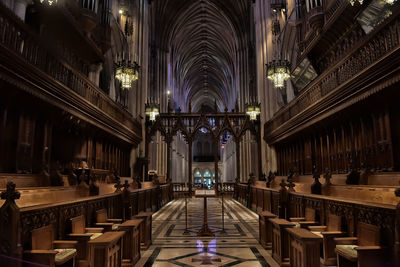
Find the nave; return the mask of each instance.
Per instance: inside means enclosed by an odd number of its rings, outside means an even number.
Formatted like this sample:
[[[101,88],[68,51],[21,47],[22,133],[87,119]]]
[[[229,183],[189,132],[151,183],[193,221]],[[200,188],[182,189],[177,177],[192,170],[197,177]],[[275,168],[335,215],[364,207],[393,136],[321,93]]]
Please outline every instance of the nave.
[[[153,215],[153,245],[143,254],[141,259],[136,266],[152,266],[156,267],[167,266],[252,266],[278,266],[272,259],[269,251],[262,248],[258,241],[258,215],[245,207],[234,199],[224,199],[224,206],[225,210],[224,215],[226,235],[222,233],[222,222],[221,211],[222,207],[220,198],[211,198],[208,202],[208,222],[209,226],[216,234],[216,238],[206,237],[197,237],[197,232],[201,227],[203,215],[202,199],[194,198],[188,200],[188,225],[189,235],[183,235],[185,228],[185,199],[174,200],[165,206],[159,211]]]

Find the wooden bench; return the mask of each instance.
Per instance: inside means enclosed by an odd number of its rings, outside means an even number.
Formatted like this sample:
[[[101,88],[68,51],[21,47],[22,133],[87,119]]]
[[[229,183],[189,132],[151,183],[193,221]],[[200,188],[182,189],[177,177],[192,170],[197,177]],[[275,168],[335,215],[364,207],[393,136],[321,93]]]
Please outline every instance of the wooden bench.
[[[337,263],[338,267],[357,266],[367,267],[380,266],[384,263],[385,258],[386,254],[386,250],[380,246],[380,228],[374,225],[359,222],[357,226],[357,237],[353,237],[335,238],[336,246],[335,250],[337,254]]]
[[[118,229],[118,225],[122,223],[122,219],[109,219],[107,215],[107,210],[105,209],[101,209],[97,211],[96,212],[96,222],[97,220],[96,226],[102,227],[106,230],[104,231],[111,231],[116,230]]]
[[[70,219],[72,232],[69,236],[72,239],[78,241],[77,248],[77,254],[78,266],[88,266],[90,258],[90,254],[88,242],[91,240],[95,239],[102,235],[104,228],[87,228],[85,225],[85,219],[84,214]]]
[[[269,220],[272,224],[273,228],[272,243],[272,256],[275,261],[281,266],[289,266],[290,263],[289,258],[289,239],[288,232],[285,230],[288,228],[294,228],[295,224],[286,220],[277,218],[270,218]]]
[[[270,212],[266,211],[263,211],[259,213],[259,241],[262,246],[266,249],[271,249],[272,247],[272,225],[270,221],[269,220],[270,218],[274,218],[278,217],[274,214]]]
[[[148,248],[152,243],[152,212],[140,212],[139,214],[134,216],[134,219],[142,219],[143,223],[140,224],[140,233],[141,249],[144,250],[148,249]]]
[[[140,251],[141,247],[140,242],[140,237],[139,233],[140,225],[144,222],[143,219],[134,219],[132,220],[128,220],[118,226],[118,231],[125,231],[125,234],[123,238],[123,258],[122,265],[123,267],[128,266],[134,266],[140,258]]]
[[[313,233],[321,237],[323,241],[322,244],[322,252],[321,263],[325,265],[336,265],[337,260],[335,251],[336,243],[333,239],[344,235],[347,233],[341,231],[342,229],[342,217],[329,213],[327,216],[327,222],[326,226],[309,226],[308,229]]]
[[[110,231],[112,232],[107,232],[97,238],[90,241],[89,242],[91,258],[90,259],[90,267],[122,267],[122,250],[123,246],[122,242],[122,238],[126,232],[120,231]]]
[[[75,258],[77,254],[76,246],[77,242],[76,241],[54,240],[55,235],[54,228],[52,225],[47,226],[36,229],[31,232],[32,245],[32,249],[24,251],[24,258],[29,261],[35,263],[53,267],[54,266],[75,266]]]
[[[322,238],[303,228],[287,228],[286,230],[289,234],[289,238],[290,250],[289,254],[291,267],[320,267],[320,243],[322,240]]]

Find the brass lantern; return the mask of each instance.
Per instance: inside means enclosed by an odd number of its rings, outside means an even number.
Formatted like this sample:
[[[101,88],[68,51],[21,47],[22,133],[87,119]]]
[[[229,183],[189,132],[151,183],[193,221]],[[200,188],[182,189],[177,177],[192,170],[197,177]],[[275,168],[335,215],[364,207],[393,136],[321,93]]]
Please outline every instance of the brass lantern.
[[[134,81],[138,80],[139,76],[138,72],[140,67],[136,62],[131,63],[131,61],[130,60],[126,61],[125,58],[117,63],[116,73],[115,74],[115,78],[119,80],[121,83],[123,89],[130,89],[131,87],[131,83]]]
[[[249,103],[251,104],[246,104],[245,107],[246,114],[251,118],[249,119],[253,121],[257,120],[257,116],[259,115],[261,110],[260,105],[260,103]]]
[[[267,78],[271,80],[276,88],[283,88],[284,86],[285,81],[289,79],[290,77],[290,63],[286,60],[274,60],[267,64]]]
[[[159,115],[159,105],[154,103],[147,103],[145,106],[145,112],[147,116],[148,116],[150,121],[155,121],[157,116]]]

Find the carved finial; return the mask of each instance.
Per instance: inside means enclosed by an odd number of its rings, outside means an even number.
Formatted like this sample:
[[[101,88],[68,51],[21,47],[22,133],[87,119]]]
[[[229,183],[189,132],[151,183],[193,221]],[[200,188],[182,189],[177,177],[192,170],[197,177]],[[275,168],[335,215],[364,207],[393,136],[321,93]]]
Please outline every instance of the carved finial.
[[[289,183],[287,185],[289,189],[287,190],[291,192],[295,192],[294,188],[295,186],[295,185],[292,179],[290,181],[288,180]]]
[[[15,203],[15,200],[20,198],[20,192],[19,192],[15,190],[16,186],[14,182],[10,181],[7,183],[6,190],[7,191],[2,192],[1,195],[1,199],[5,199],[6,201],[10,201]]]
[[[188,112],[191,113],[192,111],[192,106],[191,101],[189,101]]]
[[[128,190],[128,189],[130,186],[128,180],[125,180],[124,184],[122,186],[124,189],[124,191]]]
[[[120,192],[122,187],[121,182],[120,180],[117,180],[116,184],[113,186],[116,188],[115,192]]]
[[[268,180],[266,184],[268,188],[270,188],[273,181],[274,181],[275,177],[274,173],[271,171],[270,171],[268,176]]]
[[[179,106],[177,112],[180,113],[181,113],[181,108]]]
[[[224,110],[225,112],[226,114],[228,112],[228,108],[226,106]]]
[[[218,108],[217,103],[215,98],[214,103],[214,112],[217,113],[218,112]]]
[[[286,190],[286,186],[288,185],[285,181],[285,179],[282,179],[280,184],[279,185],[281,186],[281,190]]]
[[[400,188],[397,188],[395,191],[395,195],[398,197],[400,197]]]

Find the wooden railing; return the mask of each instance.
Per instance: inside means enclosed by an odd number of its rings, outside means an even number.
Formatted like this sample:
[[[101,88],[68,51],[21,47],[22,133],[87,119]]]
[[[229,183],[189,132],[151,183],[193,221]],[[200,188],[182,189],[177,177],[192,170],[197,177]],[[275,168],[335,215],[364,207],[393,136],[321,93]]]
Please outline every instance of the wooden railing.
[[[171,185],[167,184],[144,189],[126,190],[107,195],[82,198],[72,201],[68,201],[18,208],[14,201],[17,197],[16,192],[12,190],[8,190],[2,194],[2,198],[7,198],[0,211],[0,243],[8,245],[0,247],[0,254],[7,255],[17,258],[22,258],[21,249],[30,249],[31,243],[30,235],[32,230],[38,228],[49,225],[53,225],[55,230],[57,239],[65,239],[71,230],[68,224],[69,219],[77,216],[84,215],[86,219],[86,226],[94,226],[96,222],[96,211],[102,209],[107,209],[109,218],[121,218],[125,220],[143,211],[150,211],[154,212],[160,209],[164,205],[171,200]],[[17,219],[14,224],[10,218]],[[10,206],[10,200],[15,203]]]
[[[51,78],[65,86],[62,90],[69,89],[87,101],[89,105],[96,107],[98,112],[104,113],[115,121],[121,123],[125,127],[136,133],[141,133],[141,125],[129,113],[116,103],[112,99],[93,83],[84,75],[62,59],[62,55],[61,51],[54,51],[50,43],[45,42],[7,8],[0,2],[0,49],[2,56],[1,65],[4,65],[7,69],[16,68],[21,71],[20,75],[25,76],[29,69],[22,66],[16,66],[16,59],[23,59],[22,64],[30,64],[34,66],[41,71],[41,76]],[[59,92],[58,89],[56,93],[62,95],[69,92]],[[49,86],[50,89],[57,90],[55,89]]]
[[[348,199],[336,197],[310,194],[284,191],[268,188],[264,188],[256,186],[250,186],[246,184],[238,184],[237,187],[238,192],[235,193],[236,198],[239,202],[257,212],[265,210],[273,213],[277,215],[281,218],[289,219],[291,217],[304,217],[306,207],[316,210],[320,224],[325,225],[328,212],[342,217],[345,222],[348,234],[352,236],[356,236],[356,226],[358,222],[362,222],[378,226],[382,229],[383,239],[386,246],[393,247],[395,243],[395,232],[400,230],[400,225],[398,221],[396,224],[396,205],[376,203],[352,199]],[[400,215],[400,204],[397,211]]]
[[[287,105],[276,113],[272,119],[264,125],[266,134],[265,139],[269,142],[275,142],[290,126],[286,123],[296,117],[298,121],[305,110],[317,109],[328,108],[320,103],[322,99],[327,101],[327,97],[331,98],[338,97],[342,99],[353,94],[361,88],[361,83],[370,81],[373,78],[377,79],[393,71],[382,59],[392,54],[394,58],[398,53],[400,41],[400,23],[394,14],[390,19],[381,25],[355,45],[348,55],[319,76],[318,78],[302,91],[300,95]],[[320,110],[316,110],[305,117],[308,118],[313,114],[315,114]],[[362,72],[363,78],[358,75]],[[335,105],[338,101],[334,101]]]

